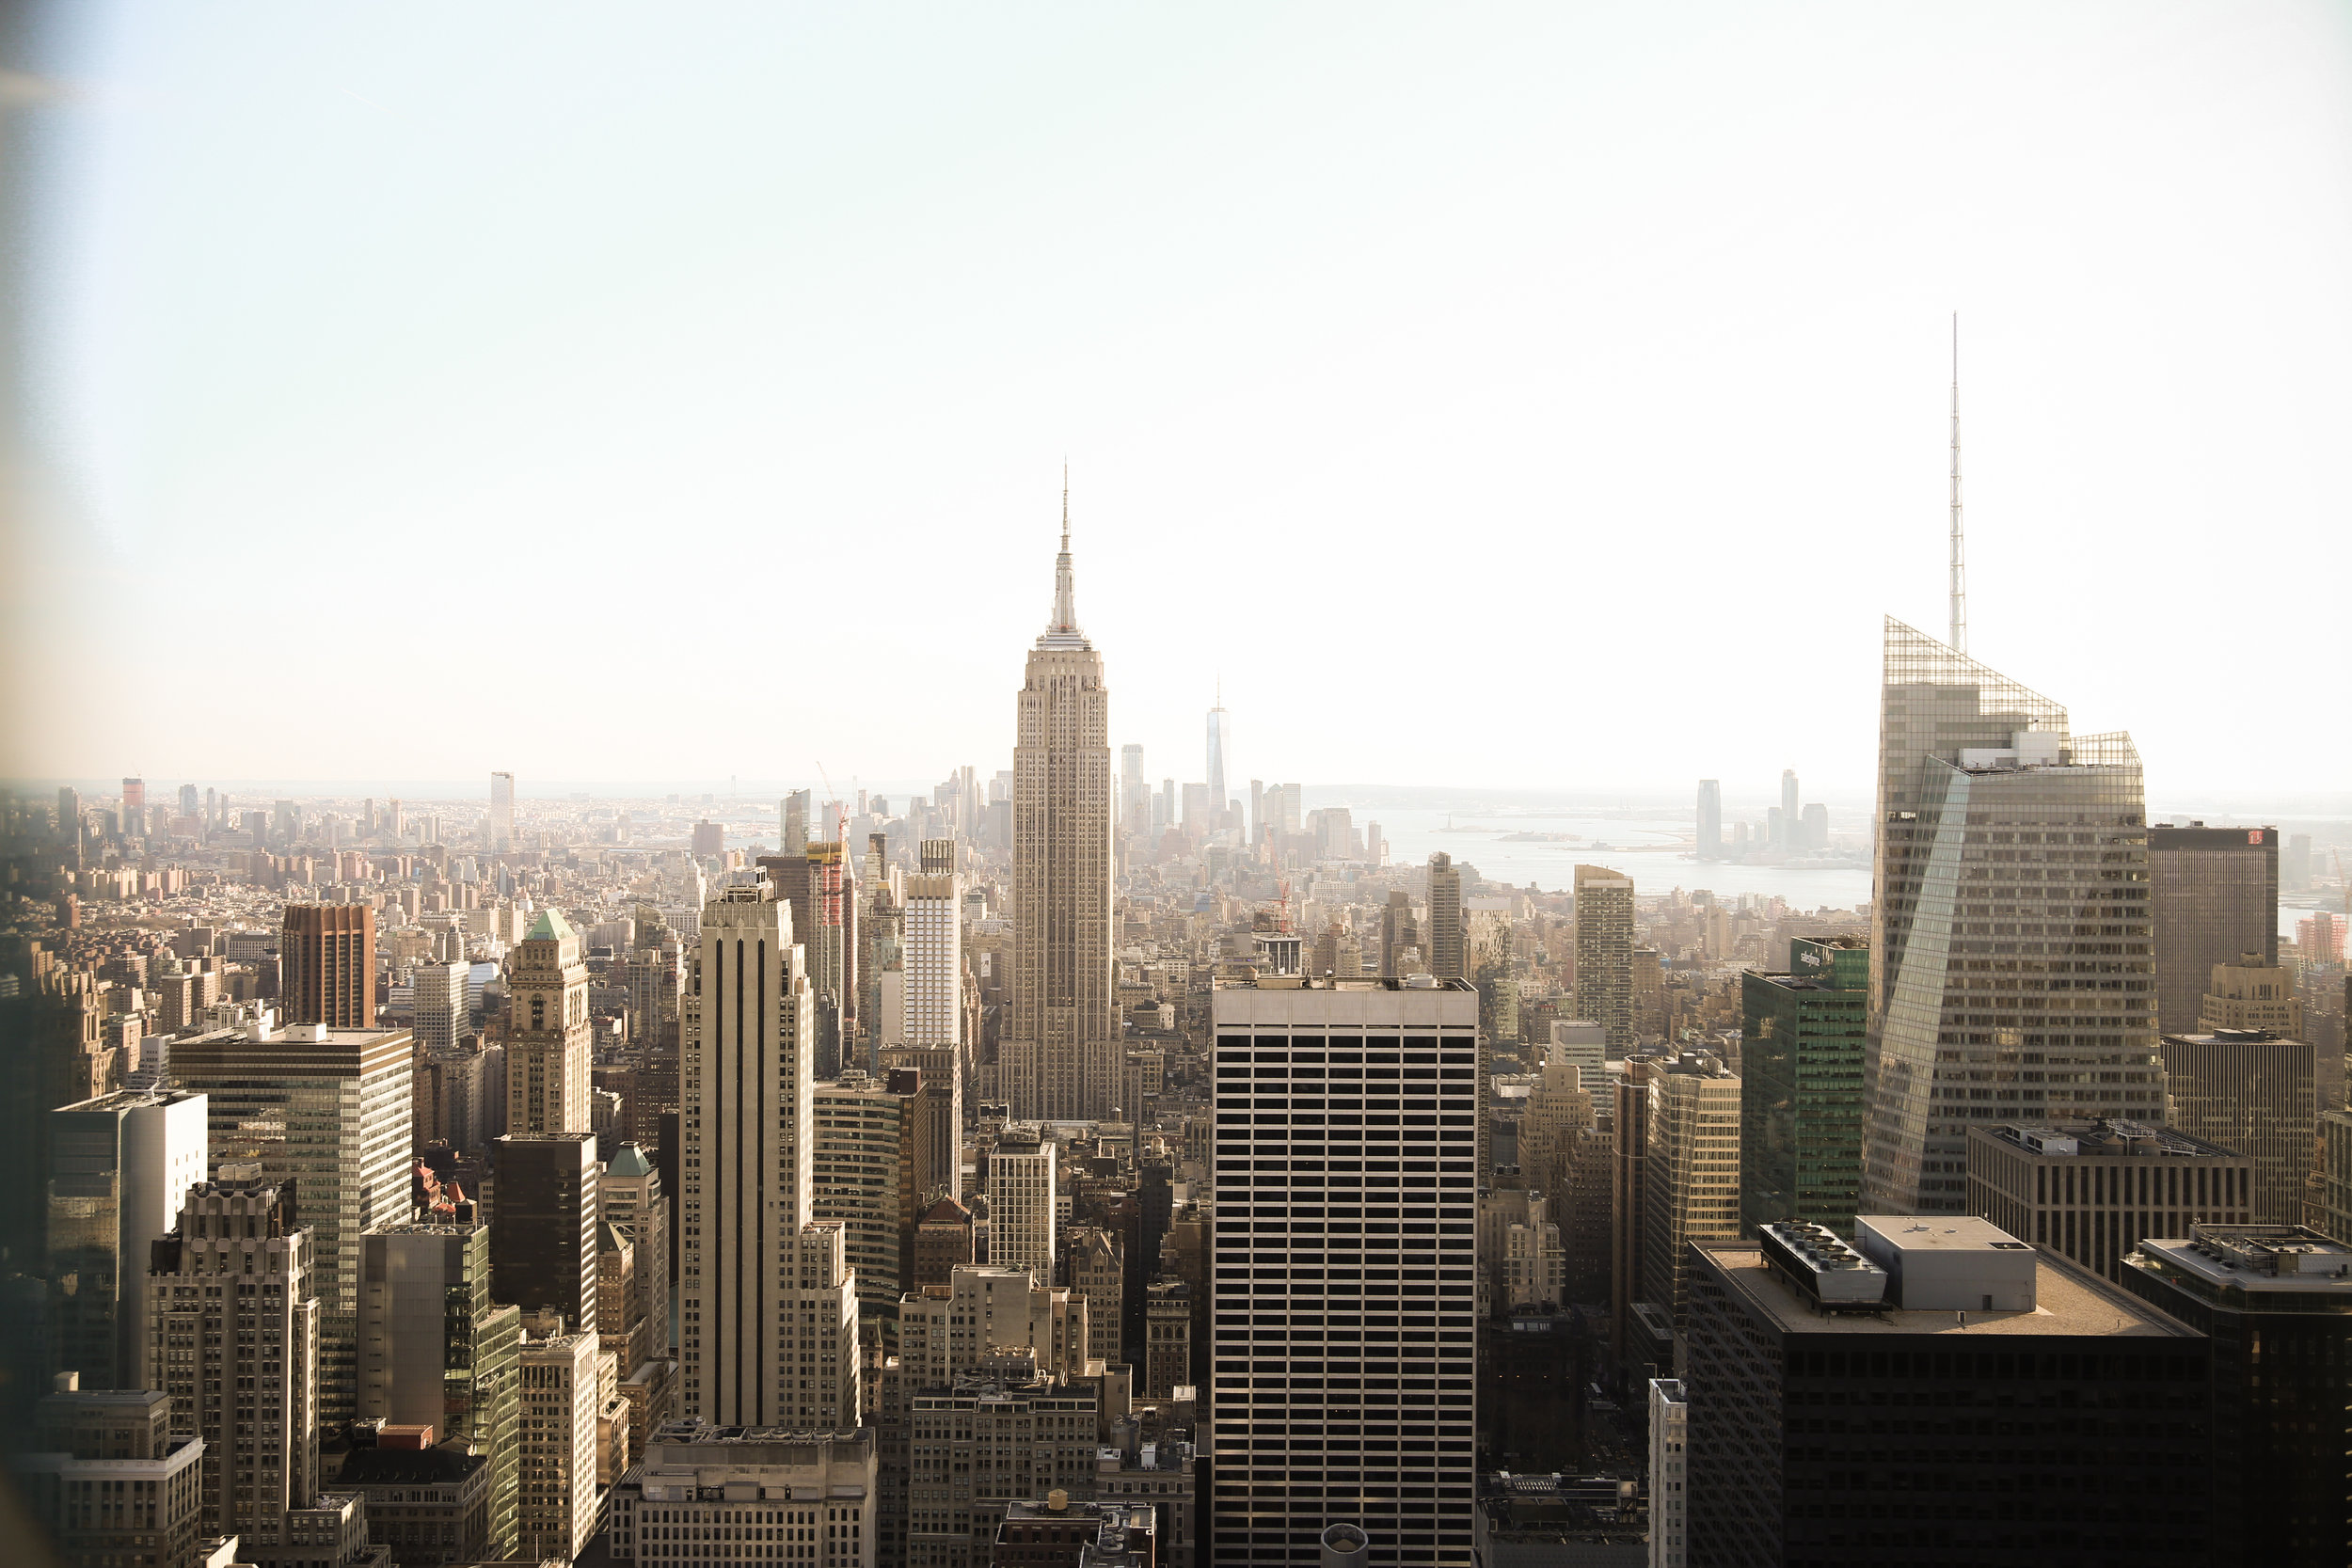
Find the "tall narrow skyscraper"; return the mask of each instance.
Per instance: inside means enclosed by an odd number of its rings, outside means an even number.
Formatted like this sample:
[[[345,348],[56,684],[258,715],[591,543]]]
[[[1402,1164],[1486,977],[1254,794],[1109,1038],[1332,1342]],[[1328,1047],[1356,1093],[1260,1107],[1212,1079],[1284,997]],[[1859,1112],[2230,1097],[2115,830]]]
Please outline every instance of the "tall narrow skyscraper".
[[[1144,771],[1144,749],[1141,745],[1128,744],[1121,748],[1120,830],[1128,839],[1149,839],[1152,829],[1152,792]]]
[[[1076,623],[1065,488],[1062,540],[1052,619],[1029,654],[1019,701],[1015,758],[1013,899],[1015,952],[1012,1017],[1000,1053],[1003,1087],[1016,1119],[1105,1117],[1114,1104],[1120,1057],[1113,1010],[1111,800],[1106,694],[1102,659]]]
[[[490,800],[488,835],[492,854],[502,854],[514,849],[514,775],[506,771],[494,771],[490,776]]]
[[[764,881],[724,889],[706,906],[684,1007],[681,1085],[683,1154],[677,1212],[681,1237],[678,1339],[682,1365],[681,1414],[718,1425],[773,1426],[804,1404],[797,1343],[787,1354],[782,1324],[797,1321],[800,1236],[810,1218],[813,1152],[811,1055],[816,1009],[787,906]]]
[[[1428,864],[1428,959],[1431,974],[1440,979],[1468,979],[1466,938],[1462,896],[1462,876],[1446,852],[1432,853]]]
[[[2065,709],[1890,617],[1886,620],[1862,1209],[1885,1213],[1960,1213],[1964,1207],[1966,1134],[1970,1121],[2112,1117],[2156,1121],[2164,1117],[2164,1083],[2157,1054],[2153,937],[2140,762],[2127,735],[2071,737]]]
[[[1696,854],[1700,860],[1720,859],[1723,853],[1721,786],[1719,780],[1707,779],[1698,781]]]
[[[1784,769],[1781,793],[1781,808],[1784,837],[1783,847],[1792,852],[1805,848],[1802,834],[1802,813],[1799,781],[1793,769]]]
[[[512,1026],[506,1045],[507,1132],[517,1133],[588,1132],[591,1063],[588,980],[580,939],[560,913],[551,909],[542,910],[508,965]]]
[[[1600,1023],[1606,1031],[1607,1054],[1612,1058],[1626,1056],[1635,1042],[1632,1006],[1632,963],[1635,886],[1630,879],[1606,867],[1580,864],[1574,870],[1577,959],[1575,995],[1578,1017]]]
[[[1216,705],[1207,713],[1206,753],[1206,784],[1213,830],[1220,824],[1231,803],[1227,782],[1227,768],[1231,736],[1230,715],[1221,705],[1221,682]]]

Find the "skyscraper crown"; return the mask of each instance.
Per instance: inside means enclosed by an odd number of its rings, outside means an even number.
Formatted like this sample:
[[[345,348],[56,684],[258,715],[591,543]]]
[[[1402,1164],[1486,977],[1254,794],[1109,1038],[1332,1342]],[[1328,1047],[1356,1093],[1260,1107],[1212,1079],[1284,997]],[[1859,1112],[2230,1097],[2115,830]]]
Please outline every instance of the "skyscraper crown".
[[[1039,649],[1063,648],[1090,649],[1090,643],[1075,621],[1073,582],[1069,534],[1068,483],[1065,467],[1061,544],[1057,561],[1055,602],[1048,627],[1036,641]]]

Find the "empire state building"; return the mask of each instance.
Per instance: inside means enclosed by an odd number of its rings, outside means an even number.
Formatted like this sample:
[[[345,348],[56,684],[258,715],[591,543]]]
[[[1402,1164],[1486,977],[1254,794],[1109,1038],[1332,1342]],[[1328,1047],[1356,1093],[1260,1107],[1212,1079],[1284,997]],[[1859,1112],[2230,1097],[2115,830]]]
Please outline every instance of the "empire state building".
[[[1113,806],[1106,695],[1102,660],[1075,620],[1066,485],[1053,616],[1029,653],[1019,700],[1013,800],[1013,900],[1015,946],[1010,1023],[998,1055],[1003,1090],[1015,1119],[1091,1119],[1107,1117],[1116,1101],[1120,1052],[1114,1017],[1112,936]]]

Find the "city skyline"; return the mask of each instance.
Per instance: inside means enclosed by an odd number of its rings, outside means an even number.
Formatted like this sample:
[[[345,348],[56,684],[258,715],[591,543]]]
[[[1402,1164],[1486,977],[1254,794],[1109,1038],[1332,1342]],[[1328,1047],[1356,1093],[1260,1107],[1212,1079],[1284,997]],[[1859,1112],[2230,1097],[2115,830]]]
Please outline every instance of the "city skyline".
[[[1557,1560],[1681,1568],[1811,1561],[1967,1568],[2023,1550],[2164,1568],[2339,1568],[2352,1529],[2352,768],[2332,589],[2352,561],[2329,464],[2352,405],[2352,8],[2279,6],[1750,9],[775,10],[457,12],[176,10],[45,1],[0,18],[0,1502],[81,1568],[1454,1568]]]

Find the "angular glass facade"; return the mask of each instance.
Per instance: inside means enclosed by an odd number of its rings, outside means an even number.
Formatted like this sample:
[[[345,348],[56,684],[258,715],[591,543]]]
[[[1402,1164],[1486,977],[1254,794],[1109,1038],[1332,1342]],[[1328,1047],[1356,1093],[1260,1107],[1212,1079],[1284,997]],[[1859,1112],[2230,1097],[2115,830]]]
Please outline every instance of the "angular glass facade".
[[[1963,1212],[1965,1204],[1965,1132],[1972,1121],[2112,1117],[2161,1121],[2164,1089],[2156,1054],[2153,936],[2141,767],[2127,735],[2071,737],[2065,709],[1890,618],[1886,626],[1862,1203],[1871,1212]]]

